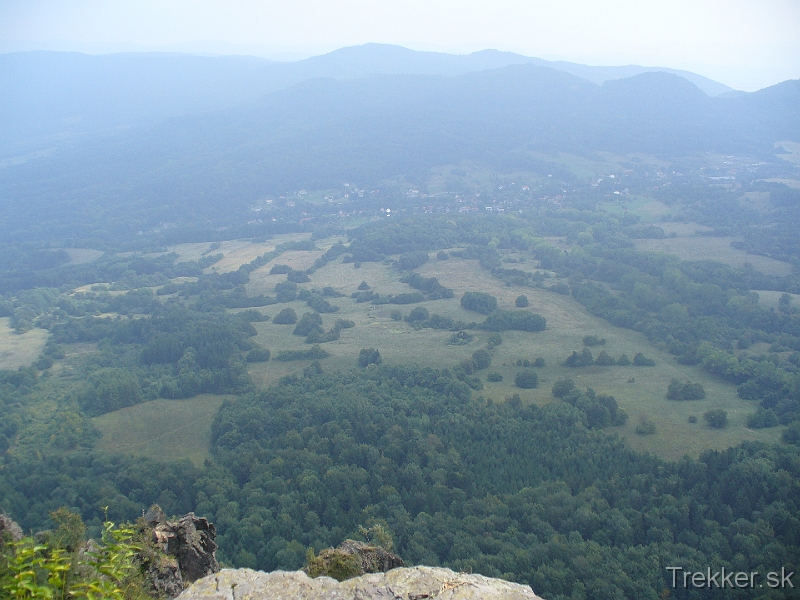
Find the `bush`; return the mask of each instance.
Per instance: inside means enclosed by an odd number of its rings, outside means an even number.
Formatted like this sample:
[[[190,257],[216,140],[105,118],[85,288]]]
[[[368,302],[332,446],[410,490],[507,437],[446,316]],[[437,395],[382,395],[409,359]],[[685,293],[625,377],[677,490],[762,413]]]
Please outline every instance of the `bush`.
[[[491,349],[500,345],[504,342],[502,338],[498,333],[491,333],[487,339],[487,346]]]
[[[501,382],[503,379],[503,375],[497,372],[490,372],[487,376],[487,381],[492,382]]]
[[[295,311],[291,308],[285,308],[278,313],[273,319],[273,323],[278,324],[295,324],[297,321],[297,315]]]
[[[704,413],[703,416],[709,427],[720,429],[725,428],[727,425],[728,419],[727,412],[721,409],[713,409]]]
[[[439,251],[436,256],[437,260],[447,260],[449,259],[449,255],[445,252],[443,251]]]
[[[533,361],[533,366],[537,367],[538,368],[543,368],[546,366],[546,362],[544,358],[542,357],[538,357]]]
[[[565,366],[574,368],[592,365],[594,362],[593,356],[591,352],[588,348],[584,348],[579,355],[575,350],[566,360]]]
[[[289,266],[284,264],[276,264],[270,269],[270,274],[286,274],[290,273],[293,269]]]
[[[557,398],[562,398],[577,388],[573,380],[568,378],[564,378],[566,379],[557,380],[552,389],[552,395]]]
[[[515,385],[521,388],[526,389],[530,389],[538,387],[538,377],[536,373],[529,371],[517,373],[515,377]]]
[[[430,315],[429,311],[423,307],[415,307],[406,318],[406,322],[412,323],[427,320]]]
[[[466,345],[471,342],[475,337],[465,331],[460,331],[451,335],[447,342],[448,345]]]
[[[362,291],[369,290],[370,288],[366,281],[362,281],[359,285],[357,289]]]
[[[689,382],[683,383],[673,378],[669,384],[666,398],[673,400],[697,400],[705,398],[706,395],[702,384]]]
[[[401,311],[397,309],[393,309],[392,311],[391,309],[390,315],[391,319],[395,321],[399,321],[403,320],[403,316]]]
[[[688,422],[692,424],[697,423],[698,419],[697,416],[693,415],[692,415],[688,417]]]
[[[784,442],[795,445],[800,446],[800,421],[795,421],[789,425],[782,435],[782,438]]]
[[[599,345],[605,345],[606,341],[604,337],[601,339],[594,335],[588,335],[583,338],[583,344],[589,347]]]
[[[595,361],[596,365],[607,366],[612,366],[616,364],[616,362],[604,349],[599,354]]]
[[[246,357],[247,362],[251,363],[258,362],[265,362],[269,361],[271,354],[269,349],[256,348],[249,351]]]
[[[626,354],[623,354],[617,359],[616,364],[620,366],[627,366],[631,364],[631,362],[629,358],[628,358]]]
[[[634,366],[655,366],[655,361],[652,359],[646,357],[640,352],[634,356],[633,363]]]
[[[298,323],[293,331],[293,335],[303,336],[307,336],[314,331],[321,332],[323,323],[319,313],[314,313],[306,312]]]
[[[497,299],[493,296],[484,292],[466,292],[461,299],[461,306],[466,309],[483,314],[488,315],[497,309]]]
[[[480,349],[473,353],[472,358],[476,370],[480,370],[488,368],[491,364],[492,360],[491,355],[485,349]]]
[[[779,424],[778,417],[772,409],[766,409],[759,407],[756,412],[748,416],[747,421],[747,427],[755,429],[775,427]]]
[[[639,424],[636,428],[635,432],[640,435],[651,435],[656,433],[656,426],[654,422],[650,420],[645,417],[642,417]]]
[[[526,295],[519,295],[515,301],[515,306],[519,308],[524,308],[529,306],[529,301]]]
[[[310,350],[303,350],[281,351],[273,360],[284,362],[299,360],[316,360],[326,358],[330,354],[318,345],[314,345]]]
[[[362,367],[366,367],[371,364],[380,364],[382,361],[382,357],[377,349],[370,348],[368,349],[361,349],[358,359],[358,364]]]
[[[308,275],[305,271],[293,270],[287,274],[287,281],[297,283],[304,283],[311,281]]]
[[[402,270],[411,270],[420,267],[428,261],[429,257],[427,252],[423,251],[412,252],[403,254],[399,257],[397,264],[398,268]]]

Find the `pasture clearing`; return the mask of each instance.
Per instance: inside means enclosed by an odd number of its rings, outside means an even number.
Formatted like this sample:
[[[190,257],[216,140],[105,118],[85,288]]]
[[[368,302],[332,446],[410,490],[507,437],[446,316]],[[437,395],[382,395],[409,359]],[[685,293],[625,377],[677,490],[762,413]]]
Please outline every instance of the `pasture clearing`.
[[[735,237],[717,237],[695,236],[658,239],[647,239],[635,240],[635,247],[637,251],[670,253],[686,261],[700,261],[707,260],[716,261],[733,267],[742,269],[751,267],[765,274],[783,277],[791,274],[793,267],[790,263],[759,255],[750,254],[731,246],[732,242],[741,240]]]
[[[68,264],[85,264],[93,262],[105,254],[105,252],[99,250],[79,248],[64,248],[65,252],[69,255],[70,260]]]
[[[228,396],[204,394],[184,400],[171,400],[157,399],[108,413],[92,419],[94,425],[101,431],[102,435],[96,446],[97,450],[110,454],[125,454],[149,458],[156,461],[174,461],[188,459],[196,466],[200,467],[209,455],[211,437],[211,423],[219,407]]]
[[[321,361],[324,371],[356,369],[360,348],[378,348],[385,363],[451,368],[480,348],[485,348],[489,332],[472,329],[473,340],[464,346],[446,344],[453,332],[428,329],[416,330],[406,322],[392,320],[391,312],[398,309],[405,317],[414,307],[423,306],[431,312],[468,322],[481,322],[484,316],[461,308],[460,299],[465,291],[485,291],[497,297],[500,308],[514,310],[514,300],[522,293],[530,299],[529,309],[546,317],[548,330],[533,333],[514,331],[502,332],[503,344],[494,349],[492,366],[475,374],[484,382],[484,390],[472,392],[498,402],[518,393],[524,402],[542,404],[556,401],[551,394],[552,383],[563,377],[571,377],[579,387],[592,387],[599,393],[611,393],[631,417],[624,427],[611,429],[629,440],[634,447],[676,460],[685,454],[696,456],[705,449],[724,449],[745,440],[778,441],[781,429],[750,431],[744,427],[746,416],[755,410],[755,404],[738,398],[735,387],[710,375],[697,366],[677,365],[673,356],[650,345],[642,334],[617,327],[591,315],[571,297],[544,290],[504,284],[479,267],[477,261],[452,258],[446,261],[431,260],[416,271],[426,277],[437,277],[442,284],[455,290],[454,298],[401,306],[360,304],[348,297],[363,280],[379,294],[393,294],[411,291],[392,267],[381,263],[365,263],[358,269],[337,259],[315,272],[305,287],[333,287],[347,297],[328,299],[341,310],[322,316],[324,329],[329,329],[339,317],[352,320],[356,327],[342,330],[340,340],[321,344],[331,356]],[[590,334],[606,339],[606,344],[591,349],[596,357],[601,348],[616,358],[624,352],[631,359],[638,351],[656,360],[656,367],[602,367],[568,368],[562,364],[571,351],[583,349],[583,337]],[[310,349],[302,337],[292,335],[293,325],[276,325],[270,321],[253,324],[259,333],[253,340],[272,351],[273,358],[281,350]],[[302,371],[311,361],[281,362],[273,361],[248,365],[251,376],[260,385],[272,385],[285,375]],[[672,378],[701,383],[708,397],[700,401],[676,402],[665,399],[667,387]],[[517,360],[532,359],[544,357],[547,367],[537,369],[539,387],[528,391],[514,386],[515,374],[526,369],[516,365]],[[724,430],[708,429],[701,415],[712,407],[728,410],[730,425]],[[270,293],[275,283],[286,280],[284,275],[263,276],[248,285],[249,293]],[[270,317],[289,305],[299,316],[310,311],[305,302],[298,301],[258,309]],[[643,437],[634,433],[642,416],[656,422],[657,434]],[[503,376],[502,382],[490,383],[485,377],[494,370]],[[690,415],[698,416],[699,424],[687,423]]]
[[[0,322],[0,369],[14,370],[20,367],[31,365],[43,351],[49,335],[46,330],[37,328],[32,329],[22,334],[18,334],[10,327],[10,317],[1,317]]]

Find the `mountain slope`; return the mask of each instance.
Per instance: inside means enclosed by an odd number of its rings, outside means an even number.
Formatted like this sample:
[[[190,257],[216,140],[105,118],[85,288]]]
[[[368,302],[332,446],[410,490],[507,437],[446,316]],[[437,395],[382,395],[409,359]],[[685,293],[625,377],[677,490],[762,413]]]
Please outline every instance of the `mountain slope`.
[[[413,51],[399,46],[366,44],[291,63],[279,63],[251,57],[226,56],[212,57],[172,54],[118,54],[94,56],[76,53],[42,52],[14,53],[0,56],[0,158],[19,155],[31,150],[45,148],[80,136],[115,133],[121,128],[151,125],[163,119],[209,111],[249,102],[270,93],[310,79],[325,77],[344,80],[391,74],[453,76],[523,64],[546,66],[598,83],[655,70],[675,73],[693,82],[711,96],[731,89],[693,73],[633,66],[621,67],[594,67],[563,62],[551,62],[507,52],[489,50],[463,55]]]

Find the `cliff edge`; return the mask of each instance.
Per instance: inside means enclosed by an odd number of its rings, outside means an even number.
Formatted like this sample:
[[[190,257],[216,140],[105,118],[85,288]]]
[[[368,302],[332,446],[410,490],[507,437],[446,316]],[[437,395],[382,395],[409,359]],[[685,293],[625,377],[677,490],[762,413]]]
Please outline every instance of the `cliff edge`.
[[[177,600],[276,600],[290,598],[298,600],[421,600],[425,599],[454,600],[542,600],[527,586],[478,575],[458,573],[444,568],[424,567],[395,568],[387,572],[367,574],[340,582],[328,577],[310,578],[302,571],[291,572],[279,571],[267,573],[245,569],[226,569],[198,580],[179,595]]]

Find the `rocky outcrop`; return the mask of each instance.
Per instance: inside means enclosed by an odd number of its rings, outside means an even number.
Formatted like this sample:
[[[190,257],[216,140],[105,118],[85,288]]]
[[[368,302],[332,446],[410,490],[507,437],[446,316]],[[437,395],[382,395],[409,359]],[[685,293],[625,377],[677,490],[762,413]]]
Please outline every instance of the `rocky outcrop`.
[[[23,532],[20,526],[9,517],[7,515],[0,513],[0,546],[2,546],[4,539],[8,538],[14,542],[21,540],[24,536]]]
[[[338,547],[324,550],[317,556],[311,559],[304,571],[312,577],[324,575],[340,580],[369,573],[385,572],[406,565],[400,556],[389,551],[382,547],[348,539]]]
[[[166,516],[158,506],[152,506],[140,522],[146,543],[139,555],[139,560],[151,585],[151,592],[153,596],[175,598],[189,583],[220,570],[215,555],[217,545],[215,541],[216,533],[215,527],[204,518],[196,517],[192,512],[175,521],[168,521]]]
[[[291,598],[297,600],[421,600],[425,599],[454,600],[542,600],[527,586],[477,575],[457,573],[445,568],[422,567],[394,569],[385,573],[367,574],[342,582],[326,577],[311,579],[303,571],[291,572],[278,571],[267,573],[244,569],[234,570],[226,569],[197,581],[179,596],[177,600],[275,600]]]

